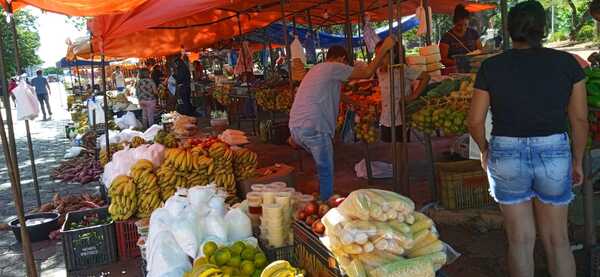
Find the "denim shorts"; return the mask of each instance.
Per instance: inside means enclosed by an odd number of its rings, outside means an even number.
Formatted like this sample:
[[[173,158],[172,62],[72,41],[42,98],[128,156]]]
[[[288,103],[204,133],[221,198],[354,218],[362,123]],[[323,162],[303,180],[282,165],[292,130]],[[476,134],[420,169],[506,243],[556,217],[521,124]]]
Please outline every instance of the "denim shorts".
[[[527,137],[523,138],[494,136],[491,140],[488,161],[488,175],[490,186],[490,194],[498,203],[508,205],[521,203],[536,197],[545,204],[560,205],[567,205],[573,199],[572,186],[572,159],[568,135],[564,133],[543,137]]]

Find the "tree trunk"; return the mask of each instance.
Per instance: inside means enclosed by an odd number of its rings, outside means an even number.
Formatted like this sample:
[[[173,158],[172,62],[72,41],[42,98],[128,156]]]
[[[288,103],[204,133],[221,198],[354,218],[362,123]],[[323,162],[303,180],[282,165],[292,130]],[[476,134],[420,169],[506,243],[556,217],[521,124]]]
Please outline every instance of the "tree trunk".
[[[567,2],[571,10],[571,14],[572,14],[571,18],[572,21],[569,35],[569,39],[573,42],[576,41],[577,35],[586,22],[586,18],[589,14],[589,10],[585,11],[585,12],[578,16],[575,4],[574,4],[573,0],[567,0]]]

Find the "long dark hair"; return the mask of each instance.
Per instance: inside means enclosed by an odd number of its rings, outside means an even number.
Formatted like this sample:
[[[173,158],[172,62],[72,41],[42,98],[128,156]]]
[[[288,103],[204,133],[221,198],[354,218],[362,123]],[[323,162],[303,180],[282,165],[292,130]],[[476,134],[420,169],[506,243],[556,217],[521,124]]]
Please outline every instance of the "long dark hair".
[[[542,41],[545,36],[546,16],[543,6],[538,1],[528,0],[530,1],[521,2],[511,9],[508,15],[508,30],[513,41],[526,43],[533,48],[538,48],[542,47]]]

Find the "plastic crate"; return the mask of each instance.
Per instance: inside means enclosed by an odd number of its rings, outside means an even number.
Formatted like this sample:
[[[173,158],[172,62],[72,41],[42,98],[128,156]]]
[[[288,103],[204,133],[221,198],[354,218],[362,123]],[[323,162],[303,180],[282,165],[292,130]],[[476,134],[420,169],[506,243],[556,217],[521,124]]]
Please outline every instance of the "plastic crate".
[[[135,223],[138,219],[132,219],[125,221],[115,221],[116,236],[118,249],[119,258],[122,260],[127,260],[141,256],[140,249],[137,244],[139,238],[139,234]]]
[[[297,266],[306,270],[308,276],[343,276],[336,260],[328,249],[322,244],[317,235],[312,232],[310,227],[305,223],[298,221],[293,224],[294,240],[294,247],[297,258]]]
[[[280,260],[285,260],[289,262],[295,266],[297,265],[294,245],[286,246],[277,248],[269,247],[265,241],[259,240],[260,249],[261,248],[265,254],[269,262]]]
[[[108,211],[105,206],[104,208],[91,209],[82,211],[70,212],[68,213],[61,229],[62,237],[62,243],[67,271],[73,271],[112,263],[117,261],[117,252],[116,248],[114,222],[72,230],[67,230],[68,226],[73,222],[80,221],[87,215],[97,213],[101,219],[108,217]]]
[[[489,186],[487,177],[481,166],[480,161],[476,160],[436,163],[436,169],[438,181],[437,184],[438,196],[442,205],[448,209],[484,208],[485,207],[493,206],[495,203],[488,191]]]

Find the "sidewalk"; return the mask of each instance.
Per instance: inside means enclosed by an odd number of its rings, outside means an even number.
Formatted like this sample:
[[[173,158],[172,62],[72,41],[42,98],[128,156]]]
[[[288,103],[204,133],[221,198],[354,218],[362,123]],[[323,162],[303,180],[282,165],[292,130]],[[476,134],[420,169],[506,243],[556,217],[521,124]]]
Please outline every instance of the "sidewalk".
[[[59,165],[70,142],[65,137],[64,125],[69,122],[70,116],[66,109],[66,95],[62,83],[51,83],[52,94],[50,98],[52,109],[54,113],[52,121],[42,121],[38,119],[30,121],[30,126],[41,197],[42,203],[50,201],[56,192],[62,195],[75,194],[83,192],[93,193],[97,190],[94,184],[83,186],[76,184],[64,184],[51,180],[50,175],[53,169]],[[34,190],[24,121],[15,121],[14,126],[23,198],[26,213],[37,206]],[[67,276],[65,269],[62,247],[57,241],[46,241],[33,244],[34,253],[39,275],[44,276]],[[12,232],[8,231],[0,231],[0,276],[26,276],[25,264],[22,255],[21,246],[17,242]],[[16,214],[13,198],[13,194],[3,153],[0,158],[0,218],[4,224],[9,222]],[[17,114],[13,107],[12,114],[14,118]],[[2,118],[6,119],[4,111]]]

